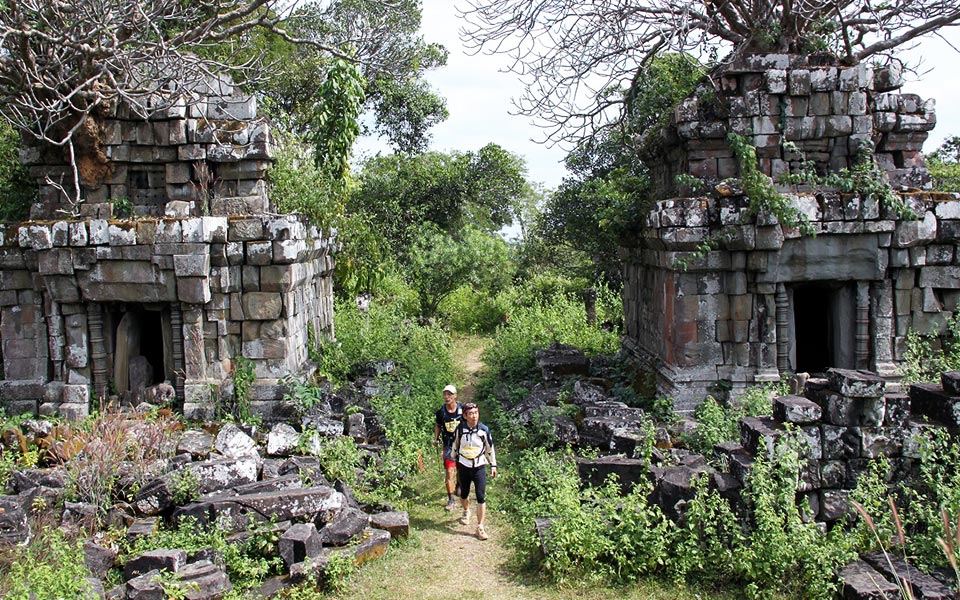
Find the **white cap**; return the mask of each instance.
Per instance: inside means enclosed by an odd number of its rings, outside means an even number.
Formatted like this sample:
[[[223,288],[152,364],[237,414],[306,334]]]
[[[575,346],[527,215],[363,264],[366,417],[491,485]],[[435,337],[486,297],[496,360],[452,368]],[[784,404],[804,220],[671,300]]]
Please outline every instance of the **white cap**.
[[[457,389],[454,385],[450,384],[443,388],[443,392],[449,392],[455,395],[457,394]]]

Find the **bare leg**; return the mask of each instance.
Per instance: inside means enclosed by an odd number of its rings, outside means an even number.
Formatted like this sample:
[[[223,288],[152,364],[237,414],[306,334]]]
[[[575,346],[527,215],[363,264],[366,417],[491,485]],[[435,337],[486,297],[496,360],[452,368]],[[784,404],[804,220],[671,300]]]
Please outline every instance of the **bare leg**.
[[[455,491],[457,476],[456,467],[451,467],[446,469],[446,474],[445,483],[448,494],[452,495]]]
[[[483,527],[484,523],[485,513],[485,503],[478,503],[476,508],[477,518],[477,522],[479,527]]]

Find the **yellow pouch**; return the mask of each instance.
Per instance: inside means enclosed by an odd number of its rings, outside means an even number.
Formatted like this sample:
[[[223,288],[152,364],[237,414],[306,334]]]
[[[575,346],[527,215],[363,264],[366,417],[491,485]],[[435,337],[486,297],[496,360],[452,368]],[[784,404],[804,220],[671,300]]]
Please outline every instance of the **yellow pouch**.
[[[483,450],[483,446],[460,446],[460,455],[468,459],[472,460],[477,458],[481,454]]]

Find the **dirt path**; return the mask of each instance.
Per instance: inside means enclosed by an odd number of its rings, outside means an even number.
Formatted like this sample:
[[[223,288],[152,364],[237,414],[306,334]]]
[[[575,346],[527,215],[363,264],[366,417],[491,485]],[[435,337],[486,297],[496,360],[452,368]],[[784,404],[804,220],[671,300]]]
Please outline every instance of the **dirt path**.
[[[507,564],[513,554],[506,543],[509,534],[507,521],[496,509],[498,495],[502,493],[502,481],[488,480],[488,511],[486,527],[491,539],[482,542],[474,536],[476,528],[475,514],[467,526],[458,523],[459,511],[448,512],[443,509],[445,497],[440,466],[428,466],[426,492],[410,510],[412,539],[397,548],[392,548],[385,559],[368,564],[351,580],[350,591],[339,597],[344,599],[353,598],[394,600],[398,598],[417,598],[438,600],[529,599],[542,598],[510,576]],[[468,337],[454,352],[461,374],[459,400],[465,402],[474,399],[474,384],[481,365],[482,341]],[[429,460],[427,465],[434,465],[437,461]],[[471,498],[471,509],[476,506]]]

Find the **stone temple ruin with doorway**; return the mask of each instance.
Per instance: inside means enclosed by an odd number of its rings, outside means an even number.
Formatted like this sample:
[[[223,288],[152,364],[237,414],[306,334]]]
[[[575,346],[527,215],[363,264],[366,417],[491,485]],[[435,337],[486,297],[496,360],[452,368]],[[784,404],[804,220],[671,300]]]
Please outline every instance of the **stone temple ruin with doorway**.
[[[159,396],[182,405],[187,418],[211,418],[219,394],[229,392],[238,357],[249,359],[254,378],[250,391],[251,408],[268,418],[283,417],[281,378],[308,370],[308,334],[332,335],[332,280],[334,241],[295,216],[273,214],[265,176],[271,163],[269,127],[256,113],[255,98],[237,93],[228,82],[214,81],[185,101],[153,112],[144,119],[120,104],[102,121],[102,165],[80,156],[81,204],[70,200],[72,170],[59,151],[27,146],[20,155],[42,187],[30,221],[0,228],[0,336],[3,358],[0,403],[10,414],[39,413],[79,418],[113,395],[130,401]],[[120,218],[121,207],[133,213]]]
[[[658,391],[675,399],[675,409],[688,413],[712,389],[739,390],[756,383],[778,381],[784,372],[823,372],[830,367],[871,370],[892,381],[905,354],[907,330],[943,333],[951,316],[960,308],[960,202],[955,194],[932,193],[920,148],[936,122],[933,101],[898,91],[903,82],[897,69],[839,65],[833,61],[783,55],[755,55],[737,59],[710,75],[709,89],[703,87],[679,103],[668,125],[644,134],[641,154],[651,169],[655,193],[650,211],[620,248],[624,263],[625,346],[656,375]],[[787,201],[807,218],[816,235],[803,235],[762,211],[754,215],[742,184],[740,168],[727,134],[740,134],[756,148],[759,171],[777,181],[812,165],[821,176],[853,167],[861,150],[873,149],[873,161],[916,218],[904,218],[868,194],[840,192],[825,186],[776,184]],[[690,193],[679,176],[692,176],[707,184],[708,192]],[[701,243],[715,238],[715,248],[684,265]]]

